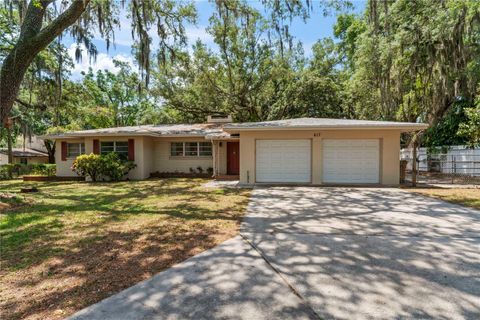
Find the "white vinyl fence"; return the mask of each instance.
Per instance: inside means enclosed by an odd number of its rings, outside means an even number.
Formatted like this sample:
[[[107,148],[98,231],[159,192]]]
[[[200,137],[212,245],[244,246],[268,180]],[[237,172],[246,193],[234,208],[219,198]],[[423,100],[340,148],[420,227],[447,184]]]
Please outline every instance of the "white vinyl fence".
[[[440,153],[427,153],[427,148],[419,148],[417,151],[417,167],[420,172],[431,172],[469,176],[480,177],[480,149],[470,149],[463,146],[449,146],[446,152]],[[407,171],[412,169],[413,150],[405,148],[400,151],[401,160],[408,160]]]

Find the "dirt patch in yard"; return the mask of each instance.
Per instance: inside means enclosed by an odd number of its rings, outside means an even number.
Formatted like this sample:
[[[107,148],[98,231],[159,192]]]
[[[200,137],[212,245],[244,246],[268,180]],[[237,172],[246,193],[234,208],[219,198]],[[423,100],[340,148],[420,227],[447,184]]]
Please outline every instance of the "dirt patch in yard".
[[[200,187],[207,181],[202,179],[165,179],[132,182],[110,183],[59,183],[51,185],[44,183],[39,194],[30,196],[37,201],[27,209],[20,208],[3,215],[0,226],[2,241],[0,300],[2,319],[60,319],[149,277],[177,263],[214,246],[238,233],[239,222],[248,201],[249,191],[244,189],[226,190],[219,189],[213,190]]]

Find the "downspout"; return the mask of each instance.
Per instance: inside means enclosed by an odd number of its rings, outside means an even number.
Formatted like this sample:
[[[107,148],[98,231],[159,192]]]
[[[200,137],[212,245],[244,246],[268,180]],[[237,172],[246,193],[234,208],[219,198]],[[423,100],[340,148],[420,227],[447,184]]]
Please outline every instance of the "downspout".
[[[214,179],[217,175],[217,151],[218,151],[215,144],[214,143],[213,138],[211,138],[210,141],[212,143],[213,153],[213,177]]]

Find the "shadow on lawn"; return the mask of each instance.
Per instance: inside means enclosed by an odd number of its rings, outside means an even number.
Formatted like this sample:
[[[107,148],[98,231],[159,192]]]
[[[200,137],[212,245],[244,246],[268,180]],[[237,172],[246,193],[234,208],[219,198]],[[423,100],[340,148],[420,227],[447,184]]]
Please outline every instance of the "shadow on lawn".
[[[35,315],[39,318],[55,318],[52,313],[57,309],[70,313],[96,302],[151,276],[156,273],[172,265],[206,249],[213,247],[218,241],[215,237],[217,230],[213,228],[204,227],[196,232],[183,233],[176,228],[171,232],[155,226],[145,229],[126,232],[107,231],[101,236],[92,235],[87,238],[72,244],[52,263],[43,272],[32,275],[26,279],[21,277],[9,285],[16,288],[45,286],[54,285],[57,289],[36,292],[26,300],[18,300],[3,306],[5,319],[20,319]]]
[[[241,215],[240,209],[248,201],[244,190],[224,191],[228,195],[242,195],[246,198],[235,203],[223,202],[221,211],[216,207],[208,207],[208,203],[216,204],[217,196],[209,190],[199,187],[199,181],[180,181],[174,179],[139,182],[61,184],[62,190],[54,189],[51,184],[41,187],[42,193],[35,195],[39,201],[30,208],[20,208],[5,215],[1,226],[2,238],[2,266],[5,272],[21,272],[5,281],[11,293],[0,305],[4,319],[35,318],[60,318],[66,314],[53,315],[54,309],[63,309],[68,314],[132,285],[174,264],[215,245],[233,235]],[[133,225],[128,225],[129,219],[138,216],[147,220],[134,220]],[[167,202],[172,196],[181,200],[171,203]],[[220,226],[221,221],[232,222],[226,226]],[[207,205],[195,205],[199,199]],[[161,196],[163,203],[155,203]],[[22,294],[28,298],[18,299]],[[77,216],[85,220],[76,221]],[[74,233],[65,234],[66,230]]]
[[[293,285],[322,318],[329,319],[418,319],[478,319],[480,315],[480,276],[480,212],[429,198],[389,189],[376,190],[343,188],[269,188],[255,190],[250,203],[249,212],[242,225],[242,232]],[[78,319],[88,319],[101,315],[113,319],[134,317],[211,319],[218,318],[240,319],[257,318],[309,318],[305,310],[292,299],[288,302],[279,300],[288,294],[281,290],[287,286],[270,274],[269,269],[255,269],[254,254],[250,251],[228,246],[219,251],[215,249],[207,252],[203,256],[157,276],[149,282],[123,292],[111,298],[108,303],[98,304],[78,315]],[[253,316],[248,314],[249,307],[257,311]],[[262,307],[271,311],[265,317]]]

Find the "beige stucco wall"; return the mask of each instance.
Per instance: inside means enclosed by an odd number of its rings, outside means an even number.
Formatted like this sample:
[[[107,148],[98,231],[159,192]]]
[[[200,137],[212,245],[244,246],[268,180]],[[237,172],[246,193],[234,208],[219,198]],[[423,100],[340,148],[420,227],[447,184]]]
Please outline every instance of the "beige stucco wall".
[[[62,141],[66,141],[72,143],[78,143],[85,142],[85,146],[87,153],[90,153],[87,148],[87,144],[84,139],[70,139],[68,140],[58,140],[54,143],[56,143],[55,152],[56,174],[58,176],[72,177],[78,175],[74,172],[73,172],[71,168],[74,160],[76,159],[72,158],[67,158],[66,161],[62,161],[61,156],[61,147]]]
[[[202,138],[177,138],[161,139],[157,138],[152,141],[153,147],[152,168],[152,172],[167,172],[171,173],[176,172],[183,172],[187,173],[190,172],[190,168],[197,169],[199,166],[203,168],[205,173],[208,168],[213,168],[213,156],[203,157],[172,157],[170,154],[170,142],[205,142],[206,140]]]
[[[128,177],[129,179],[136,180],[144,179],[149,177],[151,166],[151,138],[147,137],[134,137],[135,153],[135,161],[137,167],[129,172]],[[100,137],[96,138],[92,137],[88,137],[83,139],[76,139],[56,140],[56,147],[55,158],[57,166],[57,176],[76,176],[76,173],[71,170],[74,158],[69,158],[65,161],[62,161],[61,156],[61,144],[63,140],[69,143],[85,142],[85,151],[87,155],[93,152],[93,140],[97,138],[100,142],[105,141],[128,141],[129,137]],[[144,148],[146,144],[147,148]]]
[[[311,178],[312,184],[322,184],[322,139],[380,139],[380,180],[383,185],[399,185],[399,163],[400,141],[400,130],[314,130],[284,130],[282,131],[257,131],[241,132],[240,137],[240,182],[244,184],[251,184],[255,183],[255,147],[257,139],[311,139],[312,143],[312,176]]]
[[[0,154],[0,165],[7,164],[8,164],[8,155],[1,153]]]
[[[128,178],[135,180],[148,178],[152,172],[158,171],[161,172],[189,172],[191,168],[196,168],[200,166],[205,170],[210,167],[213,167],[213,157],[199,157],[195,158],[189,157],[170,157],[170,142],[197,141],[205,142],[202,138],[191,139],[179,138],[174,138],[164,139],[148,137],[134,137],[135,143],[135,162],[138,166],[129,173]],[[61,161],[61,146],[62,140],[71,143],[85,142],[85,152],[89,154],[93,152],[93,140],[97,138],[100,142],[105,141],[127,141],[128,137],[89,137],[81,139],[76,139],[56,140],[57,146],[55,156],[57,167],[57,176],[77,176],[71,169],[74,159],[68,157],[66,161]],[[226,157],[224,155],[219,158],[226,171]]]

